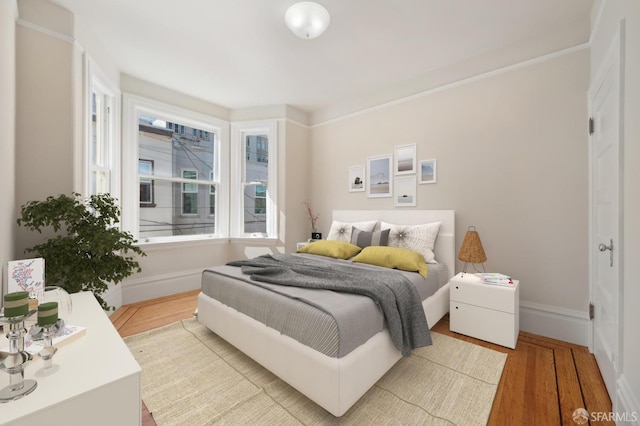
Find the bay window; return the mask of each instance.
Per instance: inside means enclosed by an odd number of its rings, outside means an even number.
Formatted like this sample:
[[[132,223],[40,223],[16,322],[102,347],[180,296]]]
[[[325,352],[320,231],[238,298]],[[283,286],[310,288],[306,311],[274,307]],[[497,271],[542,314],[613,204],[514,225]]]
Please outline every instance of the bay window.
[[[85,56],[85,67],[88,84],[86,94],[86,107],[85,112],[87,116],[86,135],[87,144],[85,150],[85,166],[84,173],[85,177],[83,190],[86,195],[92,195],[104,193],[109,193],[117,199],[119,198],[119,164],[117,160],[119,155],[118,132],[118,118],[119,111],[117,99],[119,95],[118,91],[108,80],[91,60]]]
[[[277,136],[277,123],[273,119],[254,122],[241,122],[232,124],[232,156],[233,172],[231,180],[232,184],[232,211],[243,213],[234,215],[231,223],[232,237],[262,237],[275,238],[277,234],[276,222],[277,180],[276,168]]]
[[[142,242],[165,242],[209,238],[277,238],[277,175],[276,170],[277,148],[277,120],[230,123],[184,109],[132,95],[125,94],[124,98],[123,167],[123,227]]]
[[[127,208],[124,217],[127,229],[142,242],[158,242],[227,236],[227,213],[222,209],[218,210],[217,197],[227,194],[228,135],[226,123],[201,114],[131,95],[125,95],[125,145],[124,166],[125,188],[131,188],[123,196]]]

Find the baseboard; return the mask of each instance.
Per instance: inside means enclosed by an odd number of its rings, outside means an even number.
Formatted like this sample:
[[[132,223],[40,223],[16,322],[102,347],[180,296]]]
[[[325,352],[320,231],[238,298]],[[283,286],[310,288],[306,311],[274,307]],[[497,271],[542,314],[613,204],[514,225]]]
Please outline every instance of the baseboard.
[[[135,303],[156,298],[185,292],[201,288],[201,283],[202,269],[196,269],[167,274],[150,276],[136,279],[128,280],[121,284],[122,288],[122,304],[128,304]]]
[[[617,390],[616,392],[617,406],[612,407],[618,417],[618,424],[628,424],[638,426],[640,426],[640,405],[623,374],[620,377],[617,382]]]
[[[109,289],[100,296],[105,300],[106,304],[115,308],[115,309],[107,312],[108,315],[112,314],[115,310],[119,308],[123,305],[123,301],[122,288],[121,284],[116,285],[111,285]]]
[[[564,341],[589,347],[590,339],[590,321],[587,312],[584,312],[526,301],[520,301],[520,330]]]

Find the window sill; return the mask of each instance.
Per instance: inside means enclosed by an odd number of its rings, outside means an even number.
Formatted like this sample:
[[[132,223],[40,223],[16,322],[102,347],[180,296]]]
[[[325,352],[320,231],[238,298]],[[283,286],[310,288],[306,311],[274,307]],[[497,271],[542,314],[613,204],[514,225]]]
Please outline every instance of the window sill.
[[[198,235],[200,236],[186,237],[156,237],[152,239],[139,241],[135,244],[144,250],[166,249],[181,248],[188,246],[192,247],[197,246],[228,244],[230,240],[226,237],[221,237],[210,235]]]
[[[271,237],[235,237],[229,239],[230,243],[235,244],[240,244],[267,245],[272,245],[281,241],[277,238]]]

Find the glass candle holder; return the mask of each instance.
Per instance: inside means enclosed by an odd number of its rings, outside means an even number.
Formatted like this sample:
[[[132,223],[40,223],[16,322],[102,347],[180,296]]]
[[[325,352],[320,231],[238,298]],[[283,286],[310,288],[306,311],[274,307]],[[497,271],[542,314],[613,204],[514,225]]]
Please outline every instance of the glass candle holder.
[[[46,286],[43,292],[38,295],[38,304],[53,302],[57,302],[58,306],[58,318],[65,319],[72,313],[72,300],[68,292],[64,288],[57,286]]]

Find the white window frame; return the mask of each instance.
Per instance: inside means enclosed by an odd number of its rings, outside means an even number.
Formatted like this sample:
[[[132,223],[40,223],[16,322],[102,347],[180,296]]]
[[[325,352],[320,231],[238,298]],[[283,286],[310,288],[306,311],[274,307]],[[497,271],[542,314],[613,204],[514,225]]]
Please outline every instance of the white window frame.
[[[258,121],[235,122],[231,124],[231,189],[231,211],[238,212],[232,216],[230,225],[231,237],[235,239],[254,238],[274,239],[278,238],[277,217],[278,183],[277,168],[277,153],[278,149],[277,120],[261,120]],[[263,184],[259,182],[245,182],[246,149],[245,136],[266,134],[269,142],[268,163],[268,174],[266,212],[266,234],[258,233],[244,233],[244,193],[246,186],[253,186]]]
[[[217,207],[228,199],[229,189],[229,176],[228,172],[229,156],[229,122],[183,108],[135,95],[124,93],[123,98],[123,159],[122,163],[123,189],[123,229],[132,233],[135,239],[139,238],[138,165],[139,154],[138,149],[138,118],[140,114],[161,118],[168,121],[207,131],[216,134],[214,151],[219,155],[215,158],[214,170],[217,176],[216,232],[212,234],[187,235],[164,237],[146,237],[139,243],[169,243],[181,241],[200,240],[215,238],[229,238],[229,210]],[[212,184],[209,182],[195,181],[200,184]]]
[[[85,196],[93,195],[91,184],[92,175],[93,171],[104,173],[107,177],[108,188],[106,192],[110,193],[116,200],[118,205],[121,206],[120,188],[120,104],[119,100],[121,93],[115,84],[111,82],[93,60],[85,53],[83,57],[84,75],[84,108],[85,124],[83,129],[85,142],[81,150],[83,159],[82,175],[80,179],[82,183],[74,186],[80,190]],[[104,149],[102,154],[105,160],[103,165],[93,164],[91,150],[92,140],[91,126],[92,114],[92,95],[94,91],[101,97],[104,107],[103,114],[104,120],[101,125]]]
[[[218,209],[218,205],[220,204],[220,200],[216,196],[218,185],[217,183],[212,183],[214,184],[211,184],[209,189],[207,202],[207,206],[209,210],[209,216],[213,215],[217,217]],[[211,198],[212,194],[215,198],[214,209],[213,213],[211,213]],[[213,181],[213,172],[209,172],[209,180]]]

